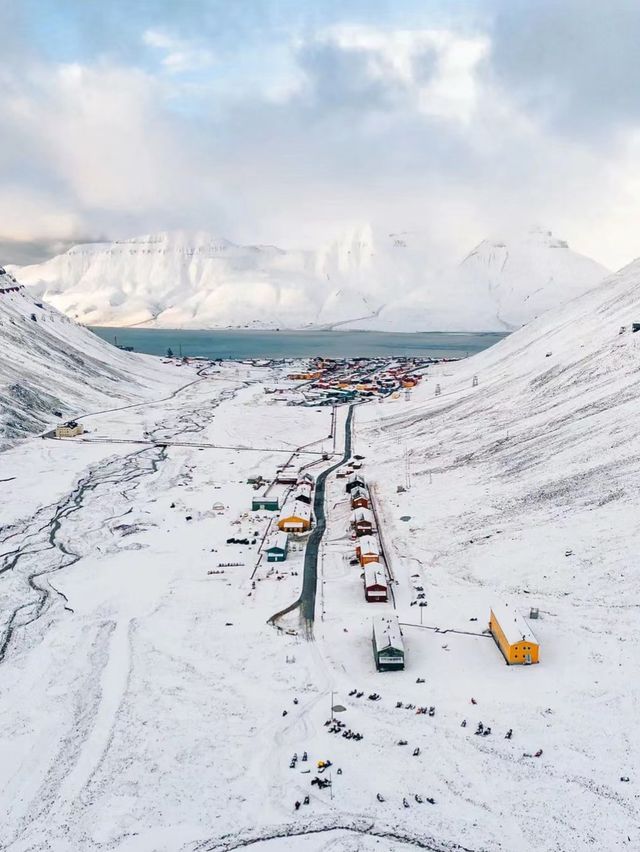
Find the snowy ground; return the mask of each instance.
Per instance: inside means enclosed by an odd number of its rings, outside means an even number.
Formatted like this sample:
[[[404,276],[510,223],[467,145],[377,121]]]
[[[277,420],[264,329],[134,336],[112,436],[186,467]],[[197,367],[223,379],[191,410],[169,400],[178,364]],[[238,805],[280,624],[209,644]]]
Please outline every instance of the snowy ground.
[[[617,338],[618,315],[606,332],[552,332],[542,323],[462,365],[440,368],[411,399],[358,407],[354,449],[367,455],[364,472],[374,487],[407,648],[407,670],[376,674],[371,652],[371,614],[393,610],[393,604],[365,604],[359,567],[351,567],[344,482],[330,478],[327,490],[328,524],[322,550],[314,641],[306,641],[294,613],[272,628],[267,619],[299,595],[303,555],[299,543],[283,565],[266,565],[257,550],[274,516],[247,512],[253,492],[246,477],[271,474],[297,447],[314,442],[295,463],[319,462],[322,448],[329,449],[330,411],[291,407],[263,393],[263,384],[280,380],[268,370],[230,364],[165,402],[92,417],[90,438],[189,440],[225,449],[30,440],[2,455],[2,464],[18,484],[0,536],[6,570],[0,575],[1,649],[0,847],[12,850],[155,852],[254,849],[264,852],[338,852],[423,849],[521,852],[639,849],[637,626],[637,354],[634,337]],[[482,635],[493,599],[540,607],[541,665],[507,668],[492,640]],[[360,742],[327,731],[332,695],[346,727],[365,735]],[[310,785],[318,759],[331,759],[332,788],[319,791]],[[398,701],[437,708],[434,718],[395,706]],[[409,492],[395,493],[405,479],[405,446],[412,448]],[[415,601],[418,584],[427,592],[422,626]],[[246,536],[256,545],[224,545],[225,538]],[[474,736],[478,721],[492,727],[491,737]],[[310,756],[290,769],[291,755]]]

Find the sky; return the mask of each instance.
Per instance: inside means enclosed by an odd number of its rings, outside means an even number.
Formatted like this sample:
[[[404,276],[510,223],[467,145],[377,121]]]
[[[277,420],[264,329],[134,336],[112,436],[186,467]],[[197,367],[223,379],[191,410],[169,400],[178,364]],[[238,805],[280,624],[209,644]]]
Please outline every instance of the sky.
[[[286,248],[315,247],[364,222],[384,231],[418,230],[435,257],[464,256],[480,239],[514,234],[541,225],[613,270],[640,256],[640,2],[629,0],[267,0],[4,0],[0,5],[0,263],[24,263],[46,257],[76,242],[122,238],[171,229],[205,230],[238,242],[274,243]]]

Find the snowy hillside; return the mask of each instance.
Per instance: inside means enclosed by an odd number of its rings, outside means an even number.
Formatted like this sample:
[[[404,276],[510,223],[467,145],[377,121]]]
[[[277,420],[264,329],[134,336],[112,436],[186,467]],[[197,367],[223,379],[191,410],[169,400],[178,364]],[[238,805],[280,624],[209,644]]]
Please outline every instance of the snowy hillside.
[[[162,233],[119,242],[80,245],[44,263],[19,269],[19,276],[34,294],[85,325],[207,328],[240,327],[270,328],[344,327],[389,330],[437,330],[472,331],[510,330],[591,287],[608,272],[596,262],[575,253],[548,232],[534,231],[524,237],[507,242],[482,242],[462,263],[450,269],[436,270],[421,233],[374,234],[370,227],[361,227],[317,251],[287,251],[271,246],[241,246],[205,233]]]
[[[640,691],[635,674],[640,642],[638,615],[640,460],[640,331],[632,333],[632,322],[640,322],[640,261],[635,262],[589,293],[538,320],[464,363],[438,367],[408,402],[402,400],[358,411],[360,448],[375,461],[369,473],[376,482],[397,576],[418,572],[428,600],[425,624],[471,631],[484,627],[493,602],[506,601],[528,616],[530,607],[540,608],[540,619],[530,623],[541,644],[541,665],[527,669],[507,668],[491,640],[450,634],[421,639],[422,631],[407,629],[408,641],[420,646],[432,698],[475,726],[479,720],[502,732],[512,727],[518,744],[506,743],[501,733],[488,747],[459,728],[430,741],[430,765],[437,767],[436,800],[458,778],[459,794],[484,814],[474,848],[528,849],[635,848],[640,841],[637,830],[639,740],[635,733]],[[518,807],[524,790],[532,792],[531,808]],[[448,828],[464,823],[452,809]],[[410,486],[406,493],[396,493],[397,485]],[[542,748],[539,761],[530,757]]]
[[[160,396],[168,388],[167,393],[185,379],[173,367],[161,366],[157,359],[122,352],[62,315],[55,309],[35,300],[11,275],[0,270],[0,450],[17,439],[60,421],[54,411],[66,417],[95,408],[105,408],[143,399],[151,395]]]
[[[484,240],[455,267],[443,270],[429,285],[417,287],[384,308],[376,319],[368,322],[367,327],[382,330],[398,330],[513,331],[548,310],[558,307],[601,281],[609,273],[604,267],[589,258],[572,251],[565,241],[557,239],[551,232],[536,228],[522,237],[505,240]]]

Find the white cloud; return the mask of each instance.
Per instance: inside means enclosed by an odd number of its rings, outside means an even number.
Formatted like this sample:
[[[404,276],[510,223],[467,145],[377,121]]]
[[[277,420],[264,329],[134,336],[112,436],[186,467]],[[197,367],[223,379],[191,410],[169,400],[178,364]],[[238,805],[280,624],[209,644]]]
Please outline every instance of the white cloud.
[[[396,85],[409,97],[417,110],[425,115],[468,123],[473,116],[478,102],[478,74],[482,64],[490,53],[490,41],[486,35],[462,35],[446,29],[388,30],[363,26],[337,26],[326,30],[314,39],[315,44],[333,47],[344,53],[360,57],[371,80]],[[299,49],[306,49],[303,43]]]
[[[203,70],[211,67],[215,61],[214,53],[209,49],[190,41],[179,38],[161,30],[153,29],[148,29],[143,33],[142,40],[144,44],[160,53],[161,57],[160,62],[166,71],[173,74]]]

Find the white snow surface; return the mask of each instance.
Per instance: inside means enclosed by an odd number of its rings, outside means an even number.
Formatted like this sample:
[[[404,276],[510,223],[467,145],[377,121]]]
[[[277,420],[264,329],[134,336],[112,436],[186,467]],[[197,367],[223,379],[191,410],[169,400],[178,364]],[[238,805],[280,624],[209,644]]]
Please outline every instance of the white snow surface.
[[[484,240],[462,262],[443,269],[436,267],[421,232],[377,233],[369,225],[351,229],[340,239],[317,250],[285,250],[272,246],[242,246],[204,232],[164,232],[111,243],[81,244],[43,263],[12,269],[34,294],[85,325],[179,328],[222,328],[229,327],[282,328],[328,327],[409,331],[498,331],[515,329],[547,309],[556,307],[601,281],[608,271],[596,262],[569,249],[566,243],[541,228],[509,239]]]
[[[124,352],[108,344],[49,305],[39,302],[24,289],[14,292],[2,292],[19,285],[7,274],[0,272],[0,450],[30,433],[37,432],[61,422],[53,413],[58,410],[66,420],[72,416],[79,416],[94,409],[121,406],[153,396],[160,397],[164,388],[167,395],[185,381],[179,368],[159,363],[159,359]]]
[[[354,451],[363,456],[394,600],[366,604],[359,566],[351,566],[350,505],[342,481],[329,476],[313,640],[294,612],[272,627],[267,620],[297,598],[302,580],[302,540],[291,536],[287,562],[268,565],[258,550],[274,529],[277,513],[248,511],[254,491],[246,479],[259,474],[269,479],[298,446],[309,445],[291,463],[318,473],[329,444],[330,411],[285,405],[262,390],[285,379],[288,370],[227,363],[165,400],[93,416],[91,438],[105,441],[27,439],[0,456],[11,490],[0,491],[0,680],[0,847],[11,852],[205,852],[250,848],[265,852],[407,852],[421,847],[442,852],[571,852],[592,849],[626,852],[640,848],[639,620],[640,336],[628,328],[640,318],[640,262],[470,360],[431,368],[412,396],[357,407]],[[520,610],[537,607],[541,663],[530,667],[507,666],[487,631],[490,605],[498,599]],[[397,617],[403,632],[405,671],[376,673],[371,646],[372,616]],[[192,446],[109,444],[109,439],[137,440],[145,434],[170,442],[188,437]],[[331,759],[331,788],[320,790],[310,784],[318,760]],[[325,725],[334,704],[347,708],[334,714],[363,740],[346,739]],[[255,545],[226,545],[229,536],[256,540]],[[493,730],[487,737],[473,734],[479,721]],[[416,606],[421,585],[429,606]],[[415,710],[433,705],[433,717]]]

